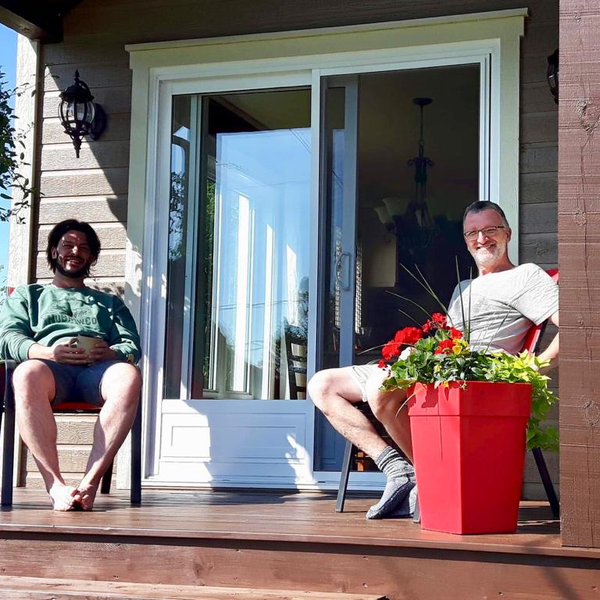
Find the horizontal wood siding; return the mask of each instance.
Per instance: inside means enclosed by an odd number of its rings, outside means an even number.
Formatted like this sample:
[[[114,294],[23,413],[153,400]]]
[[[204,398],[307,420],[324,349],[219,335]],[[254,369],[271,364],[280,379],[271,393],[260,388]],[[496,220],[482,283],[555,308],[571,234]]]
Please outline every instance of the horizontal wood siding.
[[[521,72],[521,125],[520,166],[521,230],[520,249],[521,261],[534,261],[546,267],[555,266],[557,261],[557,110],[546,84],[547,57],[558,45],[558,0],[534,0],[524,3],[520,0],[425,0],[410,3],[393,0],[309,0],[302,2],[291,0],[249,2],[245,0],[173,0],[88,0],[75,7],[65,18],[63,43],[44,46],[45,76],[41,111],[43,115],[40,186],[44,196],[39,206],[38,217],[41,228],[37,246],[41,254],[48,227],[62,219],[75,216],[86,219],[99,228],[105,251],[94,270],[97,286],[122,289],[124,263],[131,96],[131,78],[125,44],[350,25],[528,7],[530,12],[522,45]],[[72,82],[76,68],[108,115],[108,127],[99,142],[83,142],[80,160],[75,159],[74,151],[57,118],[58,92]],[[42,254],[34,266],[38,279],[47,280],[49,274]],[[537,496],[537,477],[532,475],[525,488]]]

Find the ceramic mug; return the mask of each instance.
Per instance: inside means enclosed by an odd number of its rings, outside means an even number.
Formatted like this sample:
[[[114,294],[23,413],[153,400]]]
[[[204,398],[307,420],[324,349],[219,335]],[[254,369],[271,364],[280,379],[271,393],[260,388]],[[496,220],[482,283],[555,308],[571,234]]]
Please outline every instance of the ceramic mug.
[[[82,348],[86,351],[86,354],[89,354],[90,350],[92,350],[98,342],[100,342],[102,338],[82,335],[76,335],[76,342],[73,344],[75,347]]]

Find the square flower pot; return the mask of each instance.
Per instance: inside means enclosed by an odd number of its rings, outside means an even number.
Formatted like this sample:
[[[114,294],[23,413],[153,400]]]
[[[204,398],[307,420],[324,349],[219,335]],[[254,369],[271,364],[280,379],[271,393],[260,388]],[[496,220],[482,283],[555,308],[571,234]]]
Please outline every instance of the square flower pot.
[[[516,531],[526,446],[526,427],[531,408],[531,385],[522,383],[450,382],[448,386],[440,385],[437,389],[431,384],[415,384],[408,406],[422,525],[422,529],[461,534],[503,533]]]

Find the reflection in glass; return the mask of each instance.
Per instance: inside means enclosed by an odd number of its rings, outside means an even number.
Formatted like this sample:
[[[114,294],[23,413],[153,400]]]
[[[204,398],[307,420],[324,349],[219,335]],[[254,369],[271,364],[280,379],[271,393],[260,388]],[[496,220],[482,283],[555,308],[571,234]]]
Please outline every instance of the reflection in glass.
[[[175,206],[172,193],[173,220],[179,225],[170,230],[167,332],[167,359],[165,363],[165,397],[180,397],[180,383],[189,384],[190,398],[278,398],[303,397],[307,335],[310,174],[310,90],[274,91],[203,97],[176,97],[174,103],[174,117],[187,104],[203,118],[189,118],[191,135],[173,127],[173,148],[182,146],[175,136],[199,139],[196,166],[176,157],[178,150],[172,152],[172,173],[183,182],[178,196],[185,206]],[[194,179],[198,182],[197,202],[185,182]],[[195,279],[187,294],[185,282],[171,279]],[[190,339],[188,356],[182,356],[187,334]],[[188,360],[190,366],[188,376],[183,366]],[[188,326],[185,317],[188,305],[190,312]],[[188,267],[177,269],[179,260]],[[179,365],[173,362],[179,352]]]

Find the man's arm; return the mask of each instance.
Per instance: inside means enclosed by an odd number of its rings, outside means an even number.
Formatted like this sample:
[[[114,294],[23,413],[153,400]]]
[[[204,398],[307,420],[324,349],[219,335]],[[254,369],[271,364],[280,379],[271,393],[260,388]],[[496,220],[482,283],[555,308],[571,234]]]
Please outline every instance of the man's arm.
[[[559,335],[558,331],[549,345],[543,352],[539,354],[539,358],[544,360],[548,360],[551,362],[551,366],[554,366],[553,361],[558,357],[559,351]],[[550,321],[558,327],[559,327],[559,312],[557,311],[550,317]]]
[[[141,356],[140,340],[136,325],[131,313],[120,298],[115,297],[113,306],[114,310],[112,327],[108,337],[108,342],[105,348],[97,348],[101,355],[95,360],[106,360],[110,358],[114,358],[135,364],[140,360]],[[94,356],[94,351],[92,351],[90,356]],[[112,356],[106,356],[110,353]]]
[[[19,288],[5,300],[0,319],[0,356],[22,362],[28,359],[35,358],[51,360],[58,362],[77,365],[86,364],[87,361],[84,350],[66,345],[58,345],[51,347],[35,342],[35,334],[32,329],[30,317],[30,297],[27,292],[26,288]]]
[[[17,288],[12,294],[5,299],[0,316],[0,357],[6,359],[11,359],[21,362],[27,359],[27,353],[31,345],[35,343],[33,339],[34,333],[31,328],[30,321],[27,291],[23,288]]]

